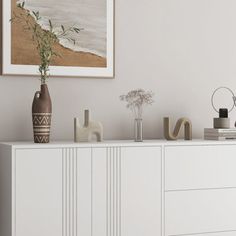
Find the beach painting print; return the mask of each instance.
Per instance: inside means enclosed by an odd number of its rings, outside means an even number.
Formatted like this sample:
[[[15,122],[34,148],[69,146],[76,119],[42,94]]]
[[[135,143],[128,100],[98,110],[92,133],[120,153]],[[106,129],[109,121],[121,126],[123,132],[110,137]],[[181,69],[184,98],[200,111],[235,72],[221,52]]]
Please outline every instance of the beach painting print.
[[[71,32],[69,36],[72,40],[61,37],[59,41],[55,43],[54,48],[58,55],[53,57],[50,67],[50,75],[54,76],[93,77],[113,77],[113,63],[114,57],[113,53],[114,29],[114,14],[113,10],[114,0],[22,0],[2,0],[3,20],[3,39],[2,71],[4,75],[39,75],[38,68],[40,62],[35,43],[32,39],[32,34],[24,28],[24,23],[17,21],[13,23],[9,20],[16,14],[31,14],[38,11],[41,17],[39,24],[42,30],[46,30],[50,27],[49,20],[52,22],[55,30],[61,30],[61,26],[66,27],[73,26],[81,30],[78,34]],[[25,1],[24,9],[19,8],[17,5]]]

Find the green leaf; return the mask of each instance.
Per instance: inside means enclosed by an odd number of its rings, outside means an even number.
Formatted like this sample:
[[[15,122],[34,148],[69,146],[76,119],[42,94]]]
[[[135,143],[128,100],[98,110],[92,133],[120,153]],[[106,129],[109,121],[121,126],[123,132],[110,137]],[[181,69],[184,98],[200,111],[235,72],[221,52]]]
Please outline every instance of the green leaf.
[[[39,12],[37,11],[38,12],[32,11],[33,14],[37,21],[38,20],[40,19]]]
[[[17,7],[22,8],[21,3],[19,3],[18,2]]]
[[[76,40],[72,38],[68,38],[69,42],[70,41],[75,45],[76,44]]]
[[[61,25],[61,27],[63,31],[64,33],[65,31],[65,29],[63,25]]]
[[[53,26],[51,20],[49,19],[50,32],[51,31],[53,30]]]
[[[34,11],[32,11],[33,15],[37,18],[37,13]]]

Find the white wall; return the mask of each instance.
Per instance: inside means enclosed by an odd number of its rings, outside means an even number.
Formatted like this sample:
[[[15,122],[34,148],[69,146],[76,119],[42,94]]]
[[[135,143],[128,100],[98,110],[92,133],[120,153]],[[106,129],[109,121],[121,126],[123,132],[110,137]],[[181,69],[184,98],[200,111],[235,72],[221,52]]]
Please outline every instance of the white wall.
[[[73,138],[73,116],[79,116],[83,119],[83,108],[90,108],[93,118],[101,121],[105,127],[105,139],[132,138],[133,132],[133,118],[131,114],[119,100],[119,95],[135,88],[152,89],[155,93],[155,104],[146,110],[144,117],[144,138],[158,138],[163,137],[162,126],[162,117],[167,116],[173,117],[174,120],[182,116],[187,116],[192,120],[194,137],[202,137],[204,127],[210,127],[212,123],[212,118],[215,114],[212,110],[210,103],[211,94],[214,88],[223,85],[228,86],[236,91],[236,0],[150,0],[146,1],[136,0],[116,0],[116,54],[115,59],[116,74],[115,79],[101,79],[51,78],[49,84],[53,105],[53,115],[52,140],[67,140]],[[31,105],[34,93],[39,86],[38,78],[14,77],[3,76],[0,82],[0,140],[28,140],[32,138]],[[235,109],[231,114],[232,121],[236,119]]]

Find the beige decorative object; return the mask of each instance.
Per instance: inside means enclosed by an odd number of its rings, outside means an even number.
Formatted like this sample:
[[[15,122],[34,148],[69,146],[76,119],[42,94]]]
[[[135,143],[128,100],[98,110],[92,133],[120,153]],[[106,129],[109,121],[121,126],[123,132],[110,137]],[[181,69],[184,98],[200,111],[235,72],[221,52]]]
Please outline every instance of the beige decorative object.
[[[213,125],[215,129],[229,129],[230,127],[230,118],[224,118],[218,117],[220,118],[214,118],[213,121]]]
[[[89,116],[89,110],[85,110],[84,115],[84,126],[81,126],[81,125],[78,118],[74,118],[74,141],[77,142],[88,142],[92,141],[92,136],[95,135],[97,139],[98,143],[99,142],[103,141],[103,127],[101,123],[100,122],[90,121]]]
[[[178,139],[180,130],[183,125],[184,127],[184,139],[187,140],[192,140],[192,126],[191,121],[187,118],[180,118],[177,122],[173,133],[171,133],[170,128],[170,119],[169,117],[165,117],[164,120],[164,135],[167,140],[176,140]]]

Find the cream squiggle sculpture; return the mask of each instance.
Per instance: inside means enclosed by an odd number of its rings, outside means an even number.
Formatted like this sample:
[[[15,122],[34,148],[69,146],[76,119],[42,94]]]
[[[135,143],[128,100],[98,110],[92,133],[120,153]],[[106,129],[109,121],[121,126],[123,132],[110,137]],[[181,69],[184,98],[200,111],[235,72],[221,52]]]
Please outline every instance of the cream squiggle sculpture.
[[[167,140],[177,140],[178,138],[181,127],[184,126],[184,139],[187,140],[192,140],[192,125],[190,120],[186,118],[180,118],[177,122],[173,132],[173,134],[170,130],[170,121],[169,117],[165,117],[164,120],[164,135]]]
[[[103,139],[103,127],[101,123],[100,122],[90,121],[89,114],[89,110],[85,110],[84,117],[84,125],[82,126],[79,121],[79,118],[74,118],[74,141],[77,142],[87,142],[92,141],[92,136],[95,135],[97,139],[98,142],[101,142]]]

